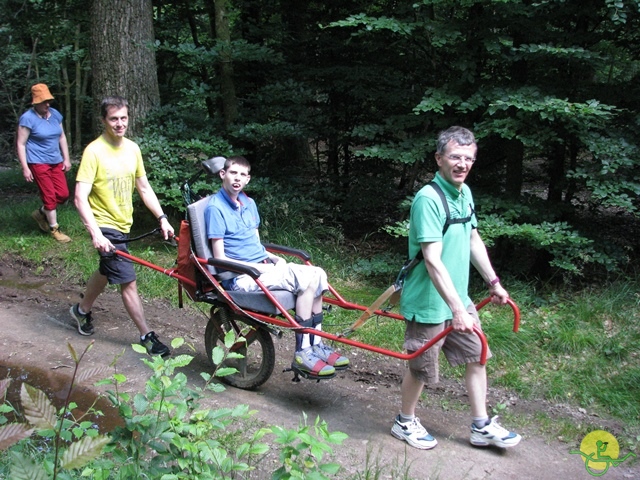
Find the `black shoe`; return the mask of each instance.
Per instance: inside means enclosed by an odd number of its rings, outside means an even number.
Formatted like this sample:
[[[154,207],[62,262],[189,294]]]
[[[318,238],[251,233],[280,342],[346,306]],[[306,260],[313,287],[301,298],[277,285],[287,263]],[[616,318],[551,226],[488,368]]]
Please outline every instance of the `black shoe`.
[[[70,313],[72,317],[76,320],[78,332],[82,335],[87,336],[94,334],[94,328],[92,322],[91,312],[85,314],[81,314],[79,310],[79,304],[74,304],[70,309]]]
[[[160,355],[163,357],[169,356],[171,352],[169,348],[161,342],[159,340],[155,332],[151,331],[144,336],[140,343],[146,348],[148,354],[153,355]]]

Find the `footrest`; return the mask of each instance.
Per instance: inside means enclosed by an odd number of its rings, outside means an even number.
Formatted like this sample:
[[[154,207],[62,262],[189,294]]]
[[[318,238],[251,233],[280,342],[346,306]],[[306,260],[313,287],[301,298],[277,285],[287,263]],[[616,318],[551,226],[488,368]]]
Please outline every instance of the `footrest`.
[[[311,372],[305,371],[298,368],[292,363],[291,367],[283,370],[283,374],[285,372],[294,371],[294,377],[292,381],[299,382],[299,376],[311,380],[315,380],[319,382],[321,380],[326,380],[334,378],[336,375],[335,371],[332,375],[321,375],[323,376],[316,375]]]

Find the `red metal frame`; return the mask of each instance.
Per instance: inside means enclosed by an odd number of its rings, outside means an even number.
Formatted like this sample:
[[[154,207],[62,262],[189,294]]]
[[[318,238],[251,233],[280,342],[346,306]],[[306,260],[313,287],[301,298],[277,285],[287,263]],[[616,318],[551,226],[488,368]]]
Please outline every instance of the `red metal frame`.
[[[277,300],[258,278],[254,280],[277,309],[283,312],[281,317],[250,311],[250,315],[269,325],[290,329],[294,329],[299,333],[308,333],[334,341],[402,360],[410,360],[420,355],[453,331],[453,327],[449,326],[418,350],[412,353],[403,353],[367,344],[347,337],[300,326],[295,319]],[[193,280],[176,273],[176,268],[166,269],[122,251],[116,251],[116,253],[134,262],[162,273],[194,288],[197,286]],[[229,307],[237,314],[246,315],[244,311],[235,304],[219,283],[203,266],[208,264],[208,260],[192,256],[192,260],[200,265],[200,269],[206,276],[216,290],[226,298]],[[350,310],[365,311],[368,307],[353,303],[346,300],[329,284],[329,291],[332,297],[324,296],[322,302]],[[485,365],[488,347],[486,337],[480,329],[474,326],[474,332],[478,337],[482,346],[480,364]],[[514,332],[518,332],[520,321],[520,312],[518,306],[509,298],[508,303],[514,312]],[[381,310],[376,310],[373,315],[405,321],[401,315]],[[486,298],[475,307],[478,311],[490,302],[492,298]],[[308,260],[303,259],[305,264],[312,265]],[[174,237],[176,241],[180,241],[178,237]]]

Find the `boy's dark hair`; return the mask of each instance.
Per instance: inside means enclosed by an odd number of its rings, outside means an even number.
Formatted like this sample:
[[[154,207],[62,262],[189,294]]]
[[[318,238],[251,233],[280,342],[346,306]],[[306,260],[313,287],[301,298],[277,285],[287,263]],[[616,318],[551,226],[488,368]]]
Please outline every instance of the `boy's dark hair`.
[[[128,110],[128,103],[126,99],[120,96],[109,96],[104,98],[101,102],[100,108],[101,116],[105,120],[107,115],[110,107],[116,107],[118,110],[126,106]]]
[[[224,166],[224,170],[226,170],[231,166],[235,164],[243,167],[248,168],[247,169],[249,173],[251,171],[251,167],[250,163],[245,157],[241,156],[235,156],[227,158],[227,159]]]

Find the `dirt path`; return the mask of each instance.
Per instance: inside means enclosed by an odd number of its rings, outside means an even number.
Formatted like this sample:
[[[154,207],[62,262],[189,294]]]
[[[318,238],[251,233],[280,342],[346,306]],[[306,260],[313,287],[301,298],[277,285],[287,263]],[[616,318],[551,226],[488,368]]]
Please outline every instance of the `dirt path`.
[[[336,458],[344,468],[341,479],[363,468],[368,451],[383,464],[410,464],[411,477],[418,479],[474,480],[479,479],[590,479],[581,458],[569,451],[580,446],[548,438],[536,430],[534,416],[536,409],[569,415],[578,421],[602,422],[601,428],[612,431],[617,425],[560,406],[514,399],[509,409],[525,420],[518,430],[524,437],[519,446],[509,450],[472,448],[468,442],[469,409],[457,406],[464,401],[464,390],[455,382],[446,382],[430,393],[427,402],[419,407],[418,414],[440,444],[432,451],[421,451],[408,447],[390,435],[392,420],[399,407],[401,379],[404,367],[402,362],[357,350],[349,352],[353,367],[332,380],[319,383],[304,380],[299,383],[291,383],[292,373],[281,373],[290,361],[293,341],[290,334],[276,341],[277,362],[274,374],[258,391],[252,392],[229,388],[222,394],[211,394],[210,406],[227,406],[243,403],[258,411],[258,418],[270,424],[296,427],[304,411],[312,422],[318,416],[327,421],[331,430],[342,431],[350,436],[343,446],[336,448]],[[136,340],[135,328],[124,312],[119,296],[113,291],[105,293],[94,310],[96,333],[93,337],[81,337],[69,322],[68,308],[79,299],[81,287],[58,285],[54,279],[34,275],[28,267],[12,264],[6,259],[0,262],[0,328],[2,332],[0,366],[38,366],[53,377],[65,373],[71,364],[67,346],[68,341],[80,352],[90,340],[96,340],[87,360],[89,364],[108,365],[114,357],[124,350],[119,369],[128,379],[125,390],[140,391],[147,377],[147,369],[129,345]],[[188,375],[195,383],[199,372],[208,370],[203,341],[206,317],[192,308],[180,310],[162,302],[155,301],[144,304],[150,323],[164,341],[180,335],[196,347],[195,359],[188,368]],[[640,479],[640,465],[623,464],[606,472],[604,479]],[[490,389],[489,402],[493,404],[509,398],[503,391]],[[186,346],[176,353],[194,354]]]

